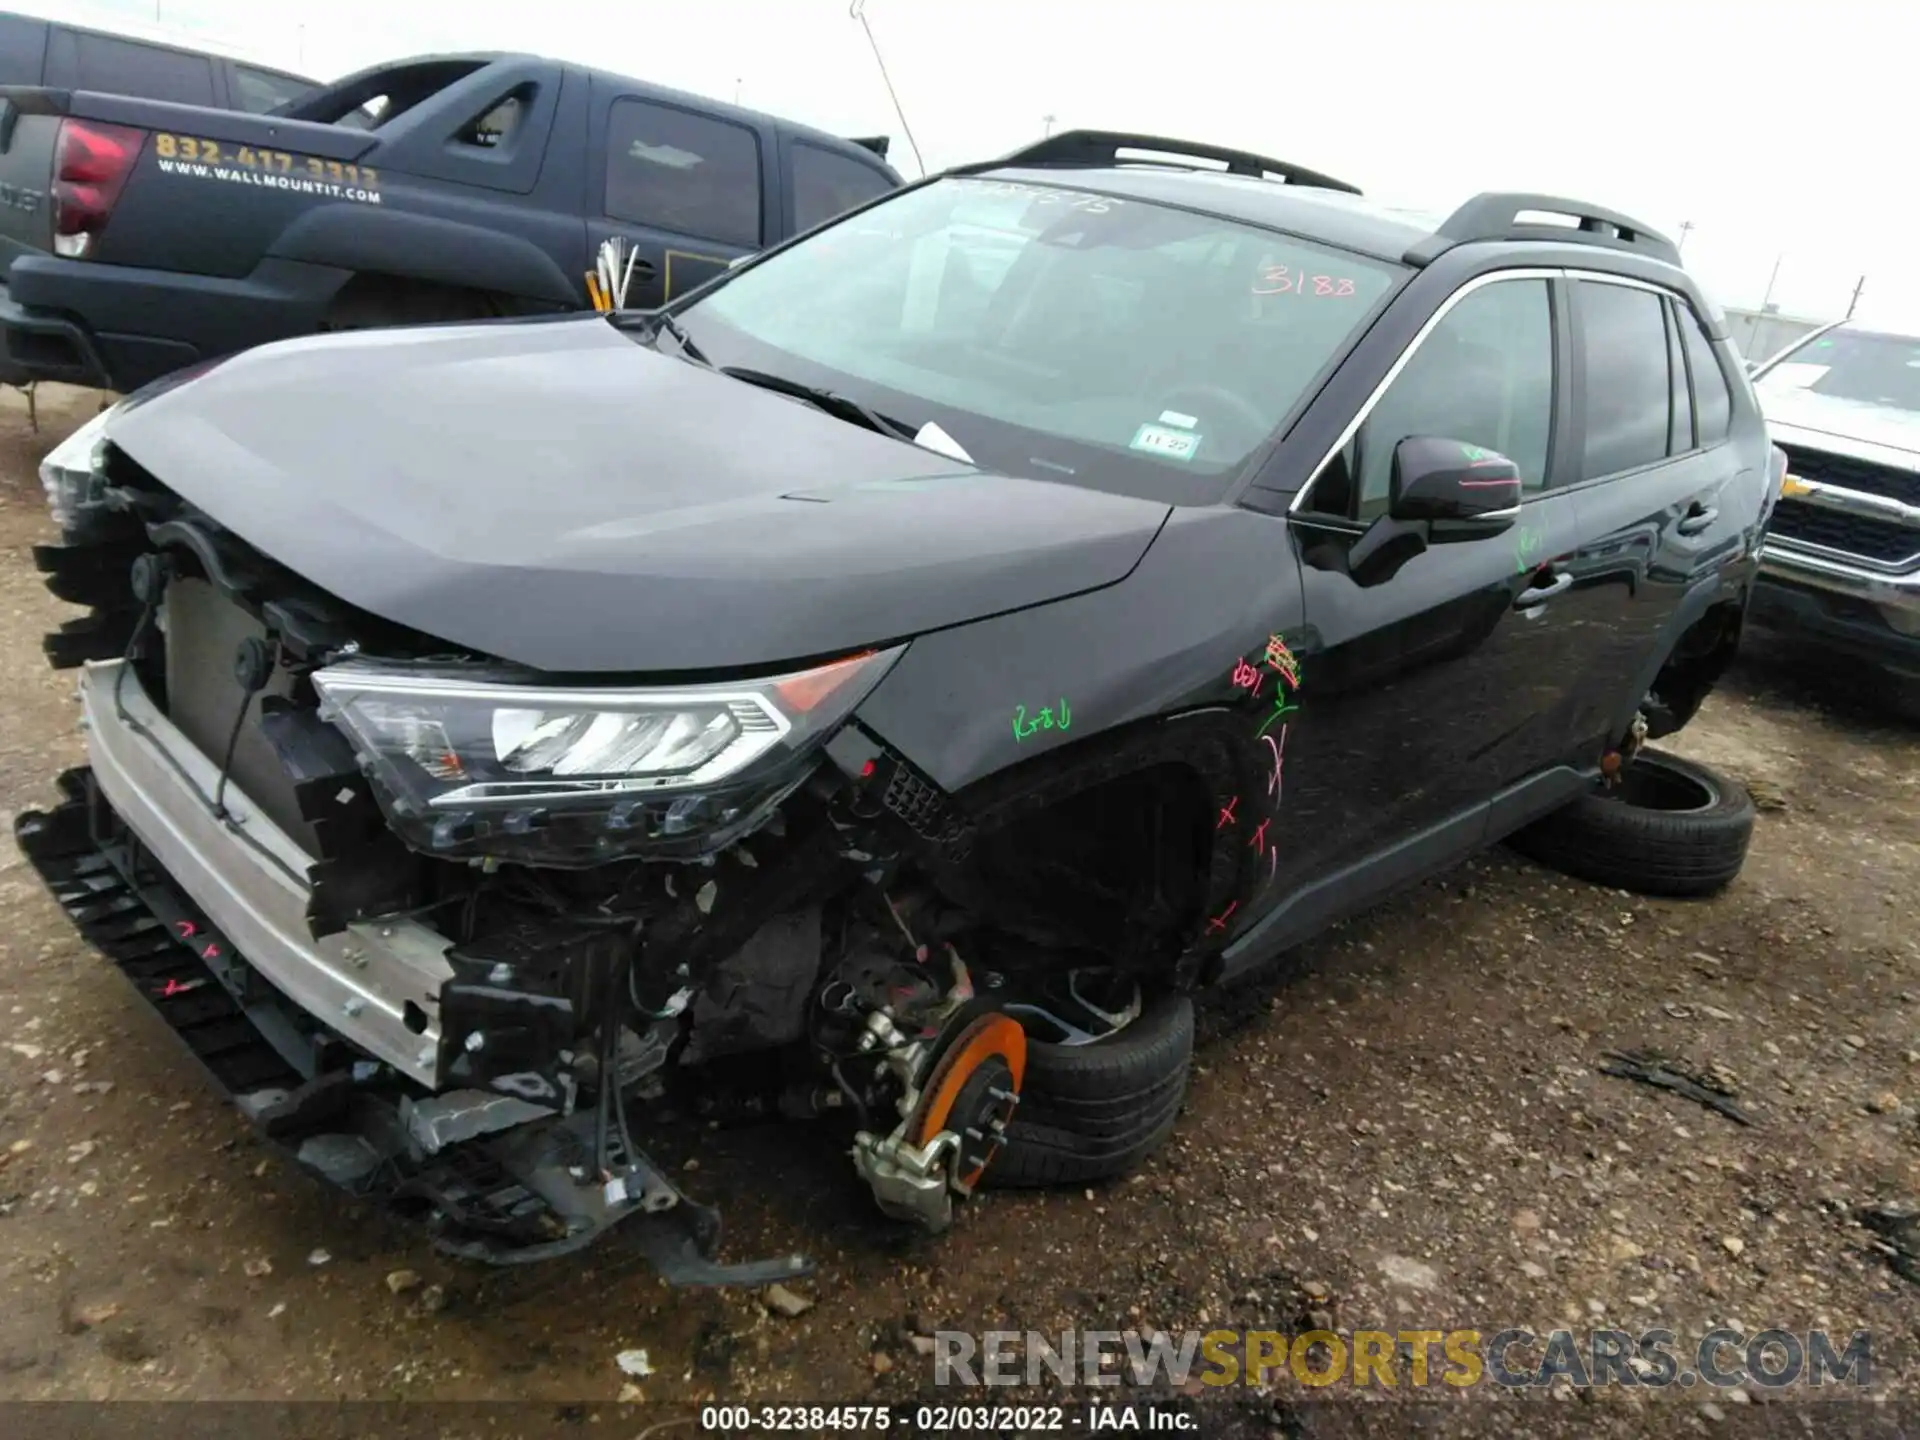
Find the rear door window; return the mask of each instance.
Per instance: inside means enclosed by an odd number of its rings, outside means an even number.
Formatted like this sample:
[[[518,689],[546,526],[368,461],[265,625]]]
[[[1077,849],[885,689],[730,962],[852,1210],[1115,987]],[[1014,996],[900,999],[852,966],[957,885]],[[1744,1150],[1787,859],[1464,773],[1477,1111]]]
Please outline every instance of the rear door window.
[[[758,135],[744,126],[664,105],[623,98],[612,105],[608,123],[605,213],[612,218],[732,245],[752,248],[760,243],[762,183]]]
[[[52,37],[46,84],[208,107],[215,103],[212,58],[128,39],[76,30],[57,30]]]
[[[1580,320],[1584,366],[1585,440],[1583,475],[1590,478],[1617,473],[1662,460],[1668,455],[1672,390],[1666,325],[1661,296],[1653,291],[1604,282],[1580,280],[1572,284]]]
[[[876,167],[804,142],[796,142],[790,148],[795,230],[800,233],[845,212],[894,187],[892,181]]]

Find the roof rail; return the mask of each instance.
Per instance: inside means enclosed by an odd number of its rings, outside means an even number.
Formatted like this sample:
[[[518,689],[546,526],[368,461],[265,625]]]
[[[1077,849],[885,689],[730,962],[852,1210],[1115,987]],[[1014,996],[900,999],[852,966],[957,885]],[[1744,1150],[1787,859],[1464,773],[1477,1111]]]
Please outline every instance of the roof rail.
[[[1078,129],[1055,134],[994,160],[958,167],[955,173],[971,173],[1012,165],[1036,167],[1106,167],[1126,163],[1158,163],[1175,165],[1196,159],[1224,163],[1227,173],[1258,178],[1277,177],[1289,183],[1361,194],[1357,186],[1301,166],[1227,147],[1117,131]],[[1153,158],[1121,156],[1121,150],[1149,151]]]
[[[1682,264],[1678,249],[1667,237],[1624,214],[1581,201],[1530,193],[1487,192],[1477,195],[1456,209],[1431,236],[1410,247],[1403,258],[1408,264],[1425,265],[1455,245],[1478,241],[1513,240],[1559,241],[1597,245],[1640,253],[1676,266]],[[1577,228],[1553,223],[1521,222],[1518,217],[1529,211],[1568,217],[1578,221]]]

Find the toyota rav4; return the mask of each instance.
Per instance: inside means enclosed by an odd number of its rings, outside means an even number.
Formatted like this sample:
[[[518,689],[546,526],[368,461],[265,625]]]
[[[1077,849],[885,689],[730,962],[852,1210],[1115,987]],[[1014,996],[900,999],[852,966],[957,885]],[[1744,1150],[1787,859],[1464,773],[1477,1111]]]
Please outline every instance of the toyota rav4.
[[[1089,1180],[1136,1164],[1176,1123],[1192,1053],[1192,990],[1240,974],[1350,913],[1508,836],[1578,875],[1675,895],[1715,890],[1740,869],[1752,816],[1736,785],[1642,745],[1689,720],[1734,650],[1782,469],[1717,313],[1660,236],[1621,214],[1546,196],[1484,194],[1439,220],[1375,205],[1343,182],[1267,157],[1143,137],[1079,131],[908,187],[745,263],[659,312],[446,325],[274,343],[135,393],[61,446],[43,473],[63,537],[35,553],[53,593],[89,609],[47,640],[53,664],[77,667],[90,759],[16,834],[62,903],[273,1140],[329,1181],[420,1213],[452,1252],[496,1262],[559,1254],[619,1224],[676,1281],[763,1281],[804,1261],[720,1262],[714,1213],[681,1192],[641,1146],[661,1112],[787,1114],[840,1139],[884,1212],[939,1229],[977,1184]]]

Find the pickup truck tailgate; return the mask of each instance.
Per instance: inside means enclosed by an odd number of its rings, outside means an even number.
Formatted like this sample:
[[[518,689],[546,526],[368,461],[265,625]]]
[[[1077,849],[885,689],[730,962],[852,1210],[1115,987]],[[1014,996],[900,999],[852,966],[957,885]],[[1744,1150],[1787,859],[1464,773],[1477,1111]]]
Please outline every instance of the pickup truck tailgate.
[[[51,249],[53,224],[51,194],[54,149],[63,109],[50,104],[45,91],[0,88],[0,277],[21,253],[45,253]]]

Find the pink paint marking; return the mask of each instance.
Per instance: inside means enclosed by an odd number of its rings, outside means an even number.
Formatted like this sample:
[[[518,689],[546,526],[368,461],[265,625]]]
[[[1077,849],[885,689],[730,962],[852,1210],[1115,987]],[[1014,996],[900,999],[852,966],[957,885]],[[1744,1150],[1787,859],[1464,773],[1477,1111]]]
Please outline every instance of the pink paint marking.
[[[1209,933],[1225,930],[1229,918],[1237,908],[1237,901],[1229,904],[1227,908],[1218,916],[1210,920],[1207,928]]]
[[[1266,832],[1271,823],[1271,818],[1261,821],[1250,841],[1250,848],[1255,848],[1257,854],[1265,854],[1267,849],[1265,840]]]
[[[1263,677],[1257,669],[1241,659],[1237,662],[1231,676],[1231,683],[1237,688],[1247,689],[1257,696]]]
[[[181,938],[192,938],[197,932],[197,926],[191,920],[182,920],[176,924]]]
[[[219,956],[221,952],[216,943],[210,943],[202,954],[202,959],[211,959]]]
[[[1237,823],[1235,812],[1240,797],[1236,795],[1230,801],[1221,811],[1216,826],[1216,830],[1223,828],[1230,824]]]
[[[1273,766],[1269,781],[1268,793],[1277,803],[1281,797],[1284,753],[1287,726],[1283,723],[1277,745],[1273,735],[1269,734],[1261,737],[1269,747],[1273,762]]]
[[[161,998],[170,998],[179,994],[185,993],[193,987],[189,985],[184,985],[175,979],[169,978],[161,994]]]

